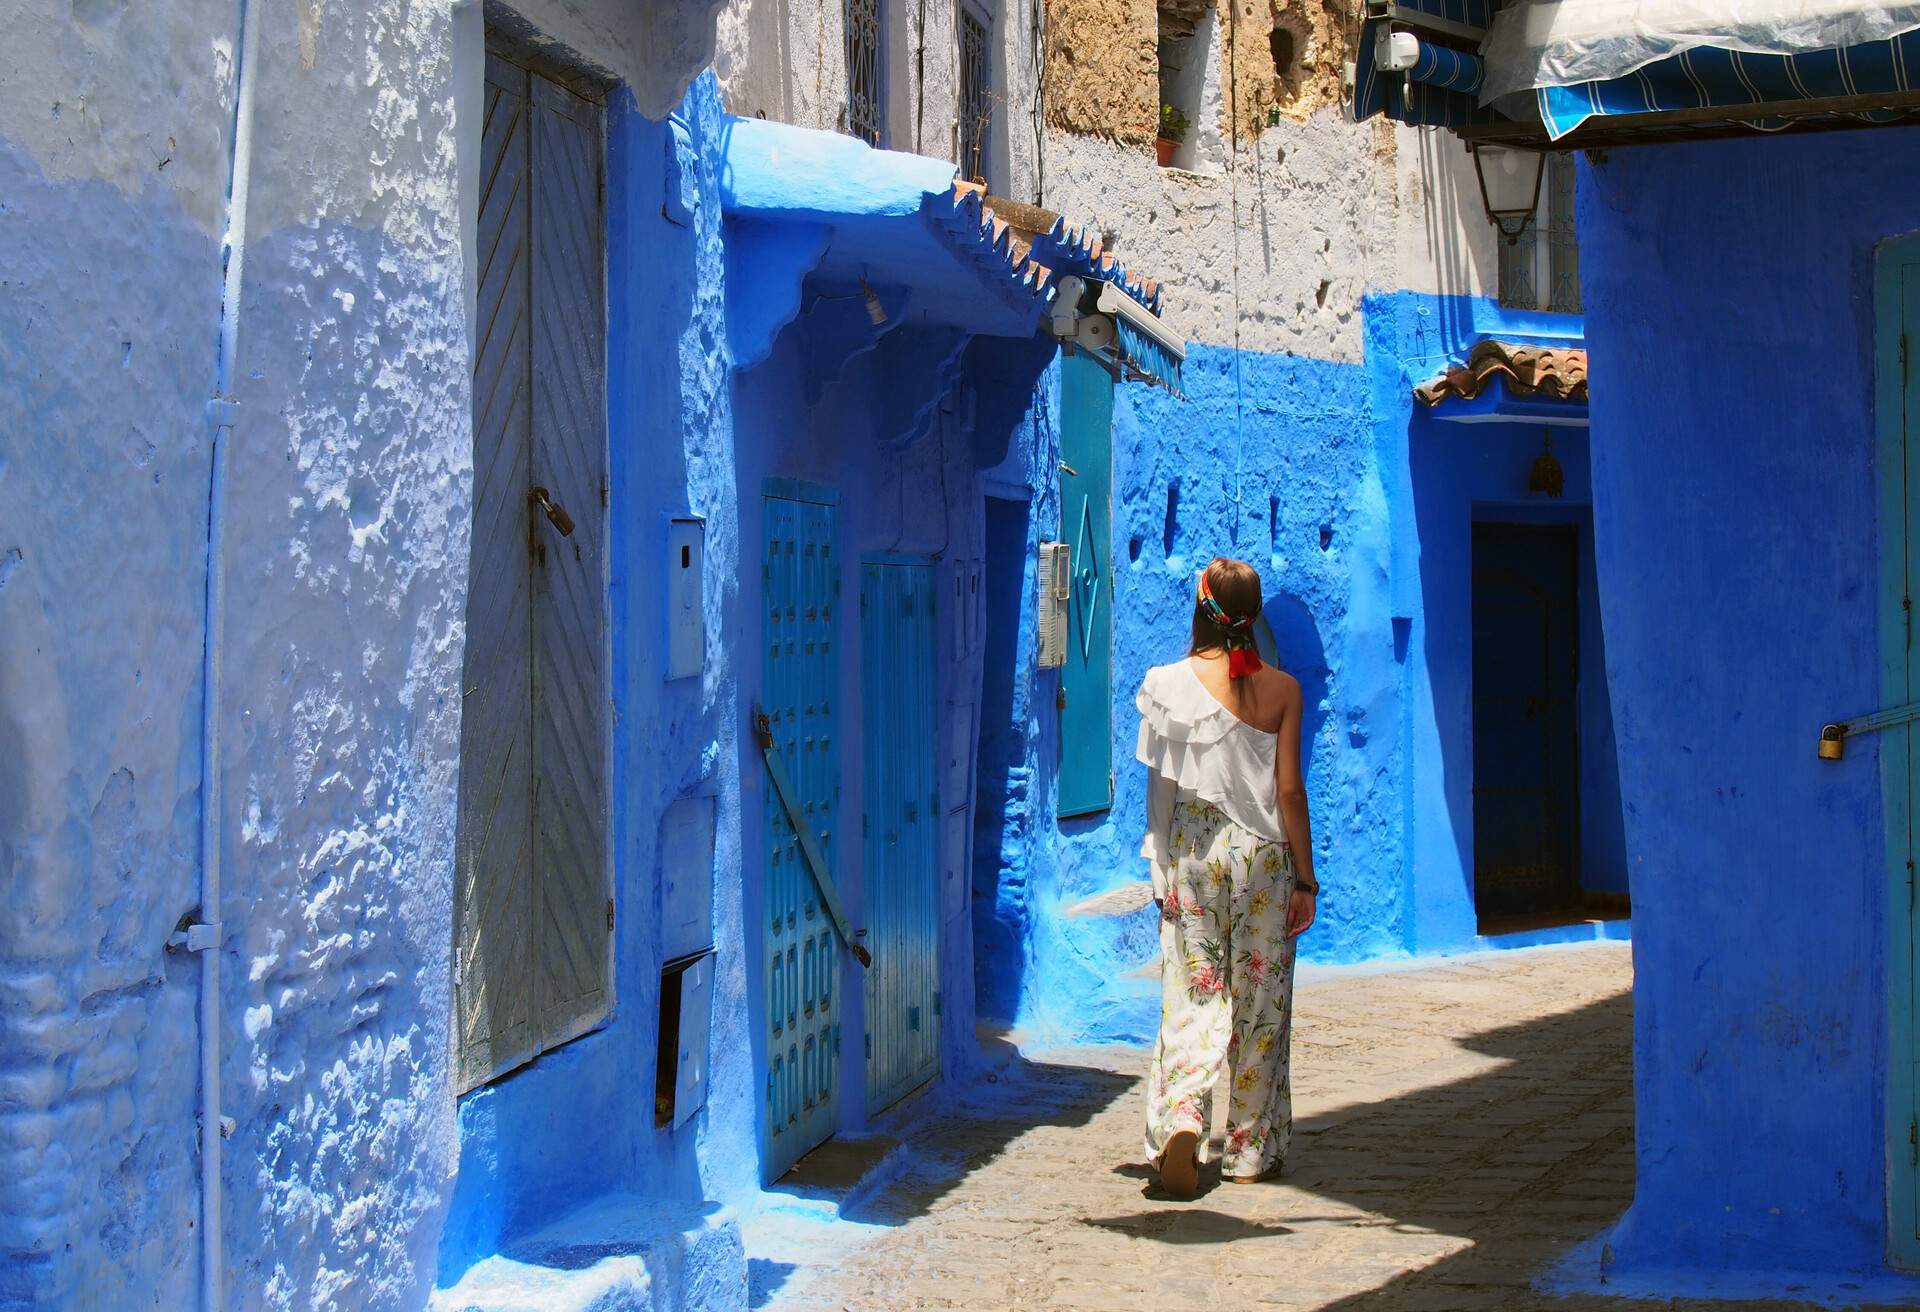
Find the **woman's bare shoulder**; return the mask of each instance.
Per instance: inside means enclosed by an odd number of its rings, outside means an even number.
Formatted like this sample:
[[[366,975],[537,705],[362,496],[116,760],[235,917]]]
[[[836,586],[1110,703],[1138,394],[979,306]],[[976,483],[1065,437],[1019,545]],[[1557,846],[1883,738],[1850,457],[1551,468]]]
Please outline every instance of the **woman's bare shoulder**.
[[[1274,666],[1268,665],[1263,667],[1262,674],[1266,679],[1269,687],[1289,704],[1297,701],[1301,694],[1301,687],[1297,679],[1286,671]]]

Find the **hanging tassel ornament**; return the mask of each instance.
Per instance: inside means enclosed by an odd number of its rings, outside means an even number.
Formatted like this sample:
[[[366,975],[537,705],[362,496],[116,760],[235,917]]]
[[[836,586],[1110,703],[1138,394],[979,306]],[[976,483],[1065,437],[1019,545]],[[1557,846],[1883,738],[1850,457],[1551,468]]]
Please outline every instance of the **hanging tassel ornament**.
[[[1212,595],[1206,571],[1201,570],[1198,583],[1198,599],[1210,618],[1222,631],[1228,655],[1228,671],[1230,679],[1238,679],[1252,674],[1264,667],[1251,633],[1255,615],[1230,616]]]

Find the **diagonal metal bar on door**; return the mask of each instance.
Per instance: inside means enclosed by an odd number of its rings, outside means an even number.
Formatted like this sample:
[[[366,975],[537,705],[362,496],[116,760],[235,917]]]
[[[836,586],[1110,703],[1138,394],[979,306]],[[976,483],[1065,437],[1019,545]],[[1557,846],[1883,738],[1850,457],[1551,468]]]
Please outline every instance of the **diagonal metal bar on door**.
[[[777,796],[795,832],[810,872],[839,934],[853,956],[865,967],[871,968],[872,955],[865,946],[856,941],[812,829],[792,794],[774,739],[767,713],[756,705],[753,716],[753,728]]]

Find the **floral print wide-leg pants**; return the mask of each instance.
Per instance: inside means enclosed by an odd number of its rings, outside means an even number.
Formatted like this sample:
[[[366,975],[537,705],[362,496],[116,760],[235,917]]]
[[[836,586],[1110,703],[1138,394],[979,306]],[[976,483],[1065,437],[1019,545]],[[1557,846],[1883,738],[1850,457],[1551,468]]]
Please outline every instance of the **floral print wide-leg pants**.
[[[1287,846],[1253,835],[1229,821],[1219,807],[1183,793],[1174,806],[1170,854],[1176,863],[1162,908],[1162,1019],[1149,1076],[1146,1151],[1156,1161],[1172,1134],[1185,1129],[1198,1135],[1199,1161],[1209,1160],[1212,1099],[1217,1082],[1226,1079],[1230,1104],[1221,1170],[1224,1176],[1250,1177],[1265,1173],[1284,1160],[1291,1134],[1289,1051],[1295,941],[1284,934],[1295,871]]]

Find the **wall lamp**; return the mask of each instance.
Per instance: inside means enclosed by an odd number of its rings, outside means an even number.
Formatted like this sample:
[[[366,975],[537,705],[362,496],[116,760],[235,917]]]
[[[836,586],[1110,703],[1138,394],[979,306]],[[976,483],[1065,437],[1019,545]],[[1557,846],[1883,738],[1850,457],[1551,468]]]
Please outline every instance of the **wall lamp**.
[[[1469,146],[1488,219],[1502,234],[1509,245],[1514,244],[1536,214],[1545,158],[1544,153],[1479,141]]]

